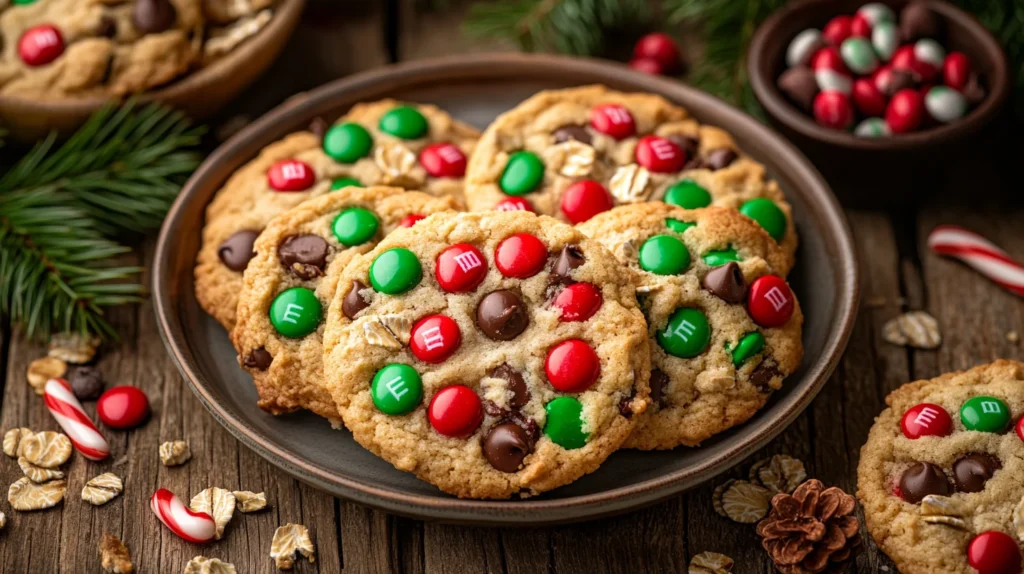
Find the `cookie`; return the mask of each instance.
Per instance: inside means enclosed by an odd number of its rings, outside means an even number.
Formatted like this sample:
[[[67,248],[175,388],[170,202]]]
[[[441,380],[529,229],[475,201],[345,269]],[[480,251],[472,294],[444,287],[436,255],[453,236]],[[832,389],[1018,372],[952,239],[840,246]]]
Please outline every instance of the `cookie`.
[[[789,207],[776,182],[766,178],[764,167],[741,152],[726,131],[697,123],[685,110],[654,94],[616,92],[600,85],[540,92],[498,118],[483,134],[467,171],[467,205],[474,211],[497,209],[527,209],[577,224],[616,205],[662,200],[691,209],[711,205],[737,208],[762,224],[792,259],[798,242]]]
[[[652,368],[650,408],[638,419],[636,428],[624,447],[642,449],[670,449],[680,445],[695,446],[710,437],[748,420],[799,366],[802,355],[802,315],[798,301],[783,278],[788,270],[788,259],[768,233],[734,210],[714,207],[690,210],[655,202],[620,207],[598,215],[578,227],[580,231],[603,244],[634,273],[640,305],[647,319]]]
[[[132,95],[162,86],[181,77],[193,69],[223,56],[264,28],[272,18],[274,0],[256,0],[237,2],[229,0],[37,0],[13,4],[0,14],[0,38],[3,48],[0,58],[0,94],[24,98],[51,99]]]
[[[464,161],[475,143],[477,131],[452,119],[440,109],[430,105],[404,104],[391,100],[356,105],[332,127],[321,125],[310,126],[320,133],[309,131],[295,133],[265,148],[258,157],[232,175],[207,208],[203,239],[195,273],[197,299],[204,310],[229,330],[234,327],[237,298],[245,265],[245,243],[274,217],[310,198],[350,185],[389,185],[414,189],[422,182],[426,194],[461,198]],[[394,158],[405,158],[397,163],[406,168],[389,171],[384,170]],[[399,136],[419,136],[414,139],[403,139]],[[225,259],[225,254],[233,256],[234,260]]]
[[[570,226],[528,213],[437,214],[422,221],[412,230],[397,230],[370,252],[353,259],[343,272],[329,312],[325,340],[326,379],[345,423],[359,443],[399,468],[462,498],[504,498],[536,494],[564,485],[595,469],[624,441],[647,404],[649,364],[646,330],[627,271],[605,249]]]
[[[396,228],[414,225],[421,216],[456,208],[453,197],[436,198],[420,192],[406,192],[397,188],[376,186],[367,188],[350,187],[312,199],[274,218],[255,240],[253,248],[256,254],[246,268],[237,307],[238,321],[231,338],[239,354],[239,364],[251,374],[260,397],[259,407],[278,415],[304,408],[335,421],[339,420],[333,401],[323,386],[322,339],[326,309],[332,300],[340,271],[354,256],[371,250],[382,237]]]
[[[1024,421],[1024,363],[1001,360],[967,370],[906,384],[886,397],[887,408],[877,417],[862,451],[858,471],[858,492],[870,534],[904,574],[943,572],[958,574],[1020,572],[1024,544]]]

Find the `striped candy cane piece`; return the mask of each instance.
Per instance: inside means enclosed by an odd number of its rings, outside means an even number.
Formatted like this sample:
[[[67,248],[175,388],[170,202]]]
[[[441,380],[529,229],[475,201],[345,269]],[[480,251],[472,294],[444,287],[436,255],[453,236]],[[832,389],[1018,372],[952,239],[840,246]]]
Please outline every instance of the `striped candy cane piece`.
[[[1014,260],[1003,250],[990,241],[978,234],[958,226],[950,225],[942,225],[937,227],[929,234],[927,244],[937,254],[950,256],[960,260],[1005,289],[1020,296],[1024,296],[1024,265]]]
[[[74,395],[68,383],[63,379],[57,378],[48,380],[44,388],[44,402],[52,415],[67,435],[75,448],[85,457],[94,461],[101,461],[109,457],[110,449],[107,442],[86,414],[80,403]]]
[[[209,542],[214,539],[216,531],[216,525],[213,518],[205,512],[195,512],[185,506],[179,498],[168,489],[161,488],[156,491],[151,499],[151,508],[161,522],[177,535],[187,541],[198,544]]]

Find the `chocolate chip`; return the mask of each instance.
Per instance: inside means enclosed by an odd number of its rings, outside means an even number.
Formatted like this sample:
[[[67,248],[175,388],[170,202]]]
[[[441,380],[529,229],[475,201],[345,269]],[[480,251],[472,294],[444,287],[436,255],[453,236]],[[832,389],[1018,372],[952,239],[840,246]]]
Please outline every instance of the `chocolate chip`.
[[[351,288],[343,300],[342,309],[345,316],[350,319],[354,319],[359,312],[369,306],[369,304],[360,293],[360,291],[367,289],[367,285],[358,280],[354,280]]]
[[[902,40],[906,42],[915,41],[922,38],[932,38],[937,40],[942,30],[942,22],[939,16],[924,2],[911,2],[902,9],[899,19],[899,26]]]
[[[524,459],[532,450],[532,442],[529,437],[527,431],[516,424],[508,422],[493,426],[483,439],[482,445],[484,454],[491,466],[500,471],[509,473],[518,471]]]
[[[575,282],[571,276],[571,271],[579,267],[584,264],[585,258],[581,249],[578,245],[566,245],[560,252],[556,260],[551,274],[562,283],[567,285]]]
[[[973,493],[982,491],[986,482],[992,477],[994,473],[1002,467],[998,459],[987,453],[971,453],[957,459],[954,463],[952,468],[954,481],[958,490],[962,492]]]
[[[136,0],[132,14],[132,19],[136,28],[144,34],[152,34],[164,32],[172,27],[176,19],[176,9],[169,0]]]
[[[774,363],[769,364],[769,361],[762,361],[750,375],[750,383],[763,392],[767,392],[771,390],[770,384],[773,379],[777,377],[781,377],[783,374]]]
[[[698,156],[699,152],[699,139],[695,136],[680,134],[671,134],[665,138],[674,143],[684,151],[687,158],[693,158]]]
[[[670,381],[669,376],[660,370],[656,369],[651,372],[649,384],[650,388],[650,399],[660,406],[665,406],[666,402],[664,393],[666,387]]]
[[[967,84],[963,88],[962,92],[968,102],[971,106],[975,106],[979,104],[983,101],[987,94],[978,74],[973,71],[969,76]]]
[[[915,87],[917,83],[913,74],[904,70],[892,70],[889,75],[889,80],[879,87],[885,97],[890,97],[901,90]]]
[[[260,347],[255,349],[254,349],[244,357],[243,361],[245,367],[262,371],[267,369],[270,365],[272,361],[272,357],[264,347]]]
[[[779,77],[777,83],[778,89],[794,104],[806,112],[811,113],[814,99],[820,90],[813,71],[808,67],[802,66],[788,69]]]
[[[590,146],[592,139],[590,133],[581,125],[570,125],[564,125],[556,129],[553,133],[554,138],[556,143],[562,143],[571,140],[575,140]]]
[[[112,18],[106,15],[103,15],[100,20],[99,26],[97,31],[98,35],[108,38],[114,38],[117,34],[117,22]]]
[[[703,162],[703,166],[713,171],[719,170],[729,166],[738,158],[738,154],[733,150],[729,148],[719,148],[710,151],[707,155]]]
[[[308,130],[316,136],[322,139],[326,133],[329,127],[328,122],[323,117],[317,116],[309,124]]]
[[[299,278],[309,280],[323,275],[329,248],[327,242],[320,236],[311,234],[287,236],[279,245],[277,250],[279,259],[283,265],[294,273]]]
[[[930,494],[946,496],[952,493],[952,489],[946,476],[942,469],[932,463],[917,462],[906,470],[902,475],[899,482],[899,486],[903,499],[912,504],[918,503],[926,496]]]
[[[507,388],[512,392],[512,396],[509,401],[509,406],[516,410],[527,404],[530,399],[530,392],[526,385],[523,377],[521,373],[507,364],[502,364],[494,369],[489,376],[507,381]]]
[[[65,374],[75,396],[81,400],[94,400],[98,398],[104,390],[104,381],[101,373],[98,368],[91,366],[79,366],[72,368]]]
[[[477,325],[490,339],[501,341],[508,341],[514,339],[526,329],[529,323],[528,311],[519,294],[511,290],[499,290],[488,294],[480,302],[477,309]]]
[[[703,283],[704,288],[724,301],[735,304],[741,303],[745,298],[747,287],[745,280],[738,264],[734,261],[711,269],[705,276]]]
[[[218,249],[218,256],[222,263],[231,270],[239,272],[244,271],[248,263],[255,255],[253,248],[254,243],[259,234],[259,231],[251,230],[242,230],[235,233],[222,243]]]

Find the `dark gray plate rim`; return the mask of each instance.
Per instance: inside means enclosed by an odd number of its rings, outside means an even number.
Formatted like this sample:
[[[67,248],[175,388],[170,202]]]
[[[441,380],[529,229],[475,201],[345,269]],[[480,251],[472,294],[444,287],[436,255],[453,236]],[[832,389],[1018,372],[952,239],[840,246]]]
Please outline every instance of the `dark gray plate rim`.
[[[400,64],[350,76],[291,99],[272,110],[214,151],[191,177],[167,215],[158,239],[153,270],[153,304],[160,332],[169,353],[193,391],[217,421],[256,453],[300,480],[331,494],[401,515],[450,522],[501,525],[529,525],[562,523],[608,516],[651,504],[708,480],[732,467],[777,436],[811,403],[837,365],[853,328],[859,296],[858,272],[850,228],[836,200],[819,173],[798,150],[773,131],[742,112],[698,90],[669,79],[642,74],[611,62],[555,56],[498,53],[456,56]],[[183,220],[183,206],[202,196],[202,187],[221,182],[211,180],[218,165],[237,157],[252,158],[264,145],[281,137],[314,116],[330,113],[340,101],[372,100],[403,87],[499,78],[556,79],[560,82],[603,83],[615,88],[658,93],[685,105],[714,112],[715,120],[731,131],[742,146],[751,142],[772,154],[774,163],[785,166],[788,176],[801,182],[808,216],[832,232],[826,236],[828,253],[836,265],[835,323],[818,357],[813,357],[801,380],[780,400],[776,401],[740,430],[743,440],[706,447],[718,451],[703,463],[630,486],[566,498],[501,501],[430,497],[379,486],[331,471],[311,460],[299,457],[224,408],[211,393],[192,356],[178,311],[170,263],[180,234],[198,232],[198,222]]]

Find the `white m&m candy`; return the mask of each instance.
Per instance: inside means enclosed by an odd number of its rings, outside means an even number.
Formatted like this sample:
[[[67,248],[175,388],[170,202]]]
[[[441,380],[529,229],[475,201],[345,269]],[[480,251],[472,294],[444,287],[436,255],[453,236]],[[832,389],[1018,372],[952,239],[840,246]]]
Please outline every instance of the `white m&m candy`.
[[[808,64],[815,53],[825,45],[820,31],[816,29],[806,29],[798,34],[790,43],[787,49],[786,58],[787,66],[794,67]]]
[[[948,123],[961,118],[965,115],[967,107],[966,99],[960,92],[944,86],[937,86],[930,89],[924,99],[926,110],[931,117],[942,123]]]
[[[895,52],[899,45],[899,32],[897,26],[892,22],[881,22],[872,28],[871,40],[872,46],[879,59],[886,62],[890,60]]]
[[[866,118],[858,124],[854,130],[854,135],[861,137],[868,138],[885,137],[891,135],[891,131],[885,121],[881,117]]]

